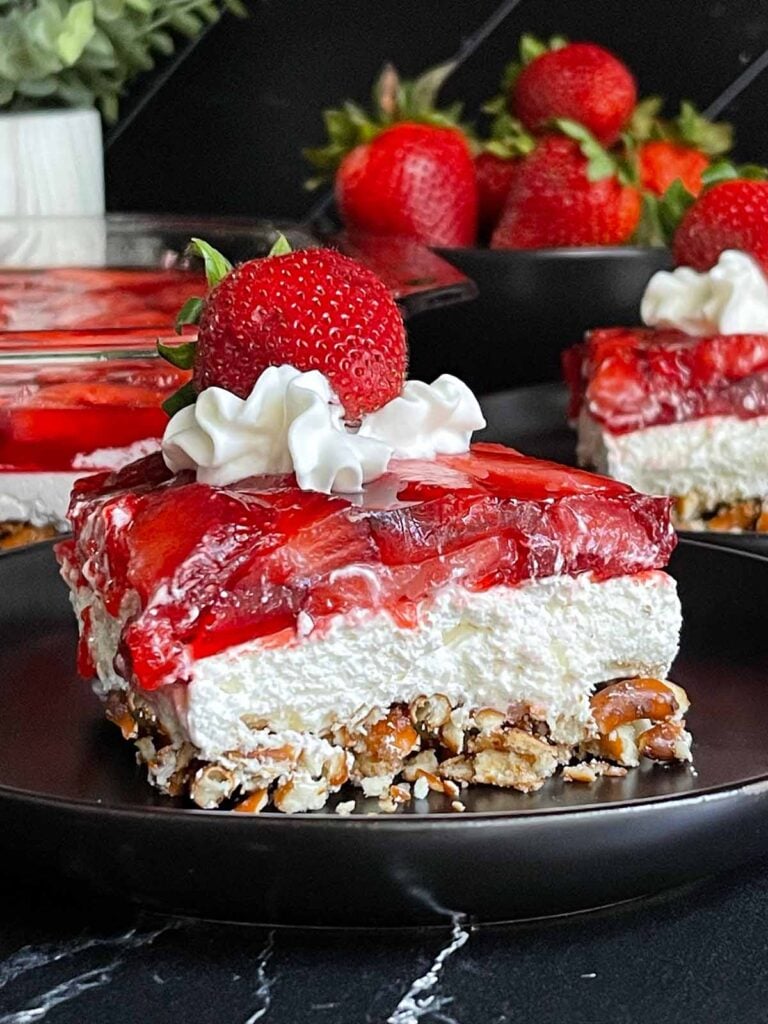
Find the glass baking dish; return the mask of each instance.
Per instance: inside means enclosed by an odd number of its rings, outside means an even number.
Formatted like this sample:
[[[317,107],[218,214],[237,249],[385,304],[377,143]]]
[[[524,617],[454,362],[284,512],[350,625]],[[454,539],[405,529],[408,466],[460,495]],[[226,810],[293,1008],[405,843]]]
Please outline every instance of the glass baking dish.
[[[235,263],[266,254],[280,229],[295,248],[318,244],[312,235],[292,225],[242,219],[191,218],[128,214],[99,217],[0,218],[0,331],[29,331],[131,327],[170,327],[187,297],[206,293],[201,261],[186,252],[191,237],[204,238]]]

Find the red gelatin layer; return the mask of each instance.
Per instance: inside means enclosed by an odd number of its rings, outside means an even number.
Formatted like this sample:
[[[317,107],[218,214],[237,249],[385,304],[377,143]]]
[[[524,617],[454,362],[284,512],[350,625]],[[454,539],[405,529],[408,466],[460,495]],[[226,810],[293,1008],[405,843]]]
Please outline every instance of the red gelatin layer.
[[[53,268],[41,270],[6,270],[0,273],[0,329],[12,331],[130,327],[171,327],[182,304],[192,296],[206,293],[205,277],[187,271],[95,268]]]
[[[113,354],[103,361],[93,358],[81,362],[78,357],[28,360],[0,357],[0,471],[68,471],[77,465],[77,457],[97,449],[122,448],[143,440],[162,437],[168,419],[161,407],[162,401],[189,378],[189,373],[176,369],[156,356],[137,354],[135,358],[118,358]]]
[[[728,415],[746,419],[768,414],[768,334],[717,335],[706,337],[692,337],[678,331],[618,327],[592,331],[584,342],[566,351],[563,358],[564,371],[571,393],[570,415],[575,419],[584,404],[592,417],[613,433],[625,433],[654,425],[675,423],[715,415]]]
[[[82,479],[75,487],[70,512],[74,536],[57,547],[64,574],[71,585],[93,589],[113,616],[131,610],[121,634],[118,669],[137,686],[148,689],[189,678],[194,660],[256,638],[283,644],[294,638],[300,614],[309,616],[317,630],[335,613],[386,608],[405,627],[416,625],[418,603],[449,581],[475,591],[547,576],[591,572],[599,579],[664,567],[675,544],[668,499],[642,495],[613,480],[526,457],[499,445],[477,444],[468,454],[397,462],[358,499],[300,491],[292,476],[252,478],[222,489],[196,483],[190,474],[169,475],[158,453],[119,472]],[[86,641],[90,623],[83,622]]]

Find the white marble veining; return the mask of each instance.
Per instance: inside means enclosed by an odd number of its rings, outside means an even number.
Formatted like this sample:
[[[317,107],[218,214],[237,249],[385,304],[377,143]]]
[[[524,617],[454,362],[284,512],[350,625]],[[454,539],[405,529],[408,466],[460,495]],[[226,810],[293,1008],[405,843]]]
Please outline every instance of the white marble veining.
[[[450,941],[441,949],[426,972],[415,979],[400,1000],[392,1013],[387,1019],[387,1024],[416,1024],[428,1015],[434,1020],[439,1019],[445,1024],[459,1024],[451,1018],[439,1012],[453,1001],[452,996],[442,994],[437,990],[440,974],[446,961],[469,940],[469,932],[463,927],[461,917],[455,916],[453,923]]]

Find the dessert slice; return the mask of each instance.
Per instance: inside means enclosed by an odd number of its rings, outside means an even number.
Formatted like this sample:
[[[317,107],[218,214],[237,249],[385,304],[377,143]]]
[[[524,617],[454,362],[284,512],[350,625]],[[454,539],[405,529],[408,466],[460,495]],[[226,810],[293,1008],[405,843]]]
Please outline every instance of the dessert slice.
[[[321,250],[294,253],[281,253],[233,269],[221,262],[200,323],[199,341],[167,354],[179,365],[193,366],[195,390],[181,391],[158,454],[76,484],[69,514],[74,536],[57,548],[80,627],[80,668],[106,702],[107,714],[134,742],[154,784],[167,794],[188,794],[200,806],[258,812],[270,803],[283,812],[320,808],[349,781],[388,810],[437,788],[455,802],[463,785],[482,783],[532,792],[571,758],[594,757],[596,767],[571,772],[572,779],[637,764],[642,754],[663,761],[689,759],[685,693],[664,679],[677,650],[680,610],[674,582],[663,570],[675,542],[667,499],[639,494],[624,484],[532,459],[498,445],[470,444],[471,432],[484,424],[477,400],[459,380],[445,375],[430,385],[405,379],[405,339],[400,315],[382,282],[346,256]]]
[[[768,286],[758,266],[745,253],[724,253],[717,267],[705,275],[681,267],[672,274],[661,272],[651,280],[643,302],[643,315],[650,327],[597,329],[564,355],[564,366],[571,393],[570,417],[578,425],[578,461],[625,482],[641,491],[675,497],[675,524],[684,529],[768,531]]]
[[[71,513],[74,537],[58,549],[81,629],[80,671],[95,676],[109,716],[136,745],[154,783],[166,793],[186,793],[205,808],[230,800],[251,810],[271,800],[283,811],[318,808],[349,778],[369,794],[402,797],[396,780],[420,777],[454,794],[448,783],[481,782],[531,791],[574,756],[589,751],[627,765],[636,764],[639,750],[663,759],[688,757],[683,692],[663,681],[677,650],[680,612],[674,581],[662,571],[674,544],[666,499],[640,495],[621,484],[525,457],[499,445],[475,445],[468,454],[396,462],[356,498],[303,491],[291,476],[253,478],[223,488],[197,483],[188,471],[173,476],[157,454],[116,474],[82,480],[75,490]]]

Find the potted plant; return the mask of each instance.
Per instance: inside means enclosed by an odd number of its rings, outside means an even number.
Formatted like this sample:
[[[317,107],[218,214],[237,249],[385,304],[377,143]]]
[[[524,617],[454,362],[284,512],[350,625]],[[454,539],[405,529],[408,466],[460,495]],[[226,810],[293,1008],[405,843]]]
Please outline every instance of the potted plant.
[[[240,0],[0,0],[0,215],[91,215],[104,213],[102,118],[109,124],[117,121],[120,99],[128,82],[140,73],[152,70],[156,59],[173,53],[179,35],[193,38],[218,19],[224,7],[240,15],[246,12]]]

